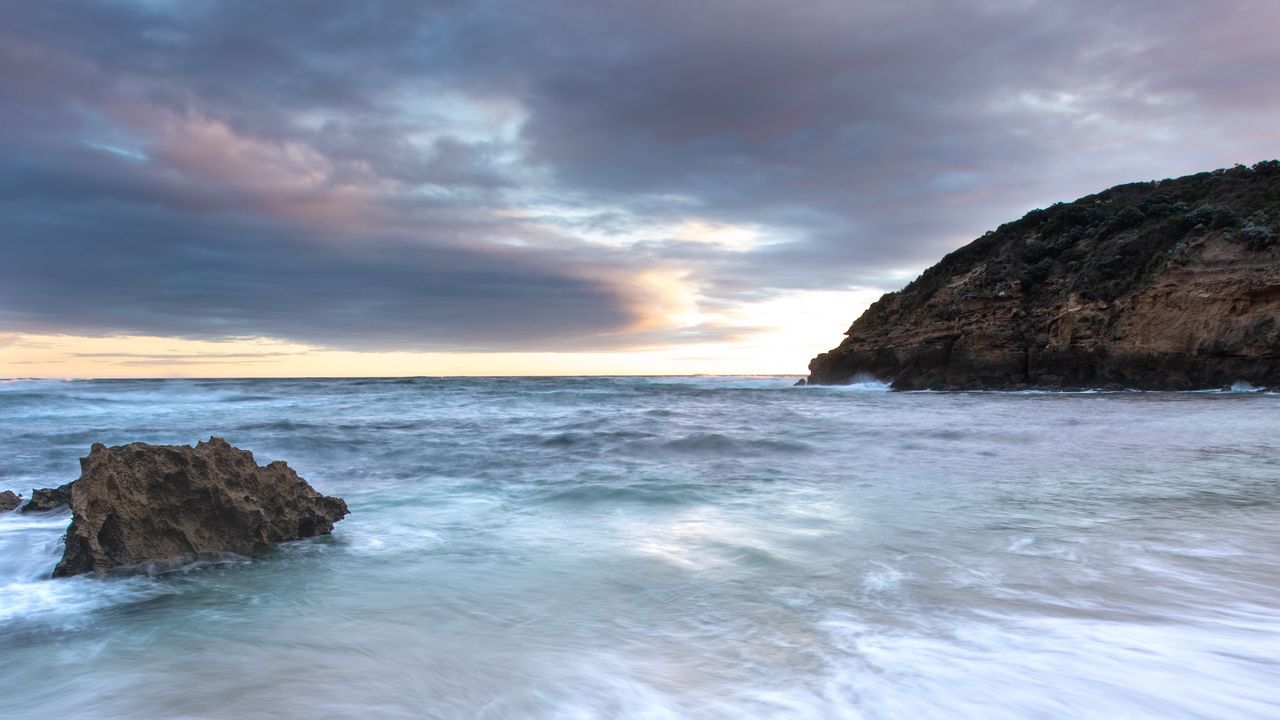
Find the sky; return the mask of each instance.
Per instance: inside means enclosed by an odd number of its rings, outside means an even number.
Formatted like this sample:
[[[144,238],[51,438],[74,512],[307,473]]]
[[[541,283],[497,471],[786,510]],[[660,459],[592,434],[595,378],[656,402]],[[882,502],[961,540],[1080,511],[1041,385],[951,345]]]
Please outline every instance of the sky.
[[[899,288],[941,256],[1026,211],[1126,182],[1164,178],[1280,156],[1280,2],[1242,0],[898,0],[894,2],[517,0],[379,2],[154,0],[0,2],[0,377],[138,377],[760,373],[803,374],[810,357],[837,344],[848,325],[881,293]]]

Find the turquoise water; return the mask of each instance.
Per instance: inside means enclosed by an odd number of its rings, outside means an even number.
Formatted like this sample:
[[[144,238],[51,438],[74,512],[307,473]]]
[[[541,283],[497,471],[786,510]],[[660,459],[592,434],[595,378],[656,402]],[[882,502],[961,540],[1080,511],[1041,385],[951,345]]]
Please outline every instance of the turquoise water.
[[[73,480],[91,442],[192,443],[216,434],[268,461],[284,458],[320,491],[345,497],[353,512],[329,537],[285,545],[270,555],[150,578],[48,580],[68,515],[0,514],[0,717],[13,718],[1275,718],[1280,709],[1280,396],[1252,393],[980,394],[888,393],[879,388],[796,388],[779,378],[0,382],[0,487],[22,491]]]

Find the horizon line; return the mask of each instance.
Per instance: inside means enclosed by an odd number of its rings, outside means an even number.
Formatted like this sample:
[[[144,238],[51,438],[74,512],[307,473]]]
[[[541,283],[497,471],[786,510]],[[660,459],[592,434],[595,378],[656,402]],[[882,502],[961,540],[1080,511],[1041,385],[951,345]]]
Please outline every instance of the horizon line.
[[[807,373],[626,373],[592,374],[466,375],[327,375],[204,377],[199,376],[139,377],[115,376],[37,377],[16,377],[0,378],[0,382],[45,381],[72,382],[77,381],[223,381],[266,380],[402,380],[425,379],[559,379],[582,378],[661,378],[684,377],[748,377],[773,378],[808,377]]]

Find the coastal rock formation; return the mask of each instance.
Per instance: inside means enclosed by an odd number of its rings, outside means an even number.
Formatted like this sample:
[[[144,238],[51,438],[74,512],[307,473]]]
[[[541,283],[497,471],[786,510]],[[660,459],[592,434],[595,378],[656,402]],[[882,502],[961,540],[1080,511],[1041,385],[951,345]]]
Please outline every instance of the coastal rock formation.
[[[1130,184],[1026,214],[946,256],[900,292],[887,293],[852,324],[840,346],[811,360],[809,383],[838,384],[871,377],[902,389],[1127,388],[1176,390],[1221,387],[1240,382],[1259,387],[1280,387],[1280,162],[1270,161],[1171,180]]]
[[[49,511],[63,508],[69,506],[71,502],[71,490],[73,483],[68,483],[56,488],[48,488],[34,489],[29,501],[21,508],[21,512],[28,512]]]
[[[233,447],[218,437],[194,446],[157,446],[140,443],[111,447],[94,444],[88,457],[81,459],[82,475],[72,485],[72,521],[67,533],[64,555],[52,574],[56,577],[157,564],[162,568],[197,559],[216,558],[227,554],[252,555],[280,542],[329,533],[348,510],[343,499],[321,495],[281,460],[259,467],[250,452]]]
[[[21,502],[21,497],[9,490],[0,492],[0,512],[11,511],[18,507]]]

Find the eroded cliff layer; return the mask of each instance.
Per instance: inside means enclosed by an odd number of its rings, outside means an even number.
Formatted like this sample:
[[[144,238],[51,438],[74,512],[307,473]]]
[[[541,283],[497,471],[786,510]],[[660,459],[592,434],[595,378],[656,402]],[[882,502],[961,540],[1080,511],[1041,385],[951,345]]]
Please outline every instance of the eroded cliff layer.
[[[810,361],[810,383],[838,384],[864,377],[890,382],[897,389],[989,389],[1118,387],[1148,389],[1212,388],[1242,382],[1261,387],[1280,387],[1280,161],[1269,161],[1170,180],[1122,185],[1094,195],[1031,212],[946,256],[903,290],[886,294],[853,323],[840,345]]]

